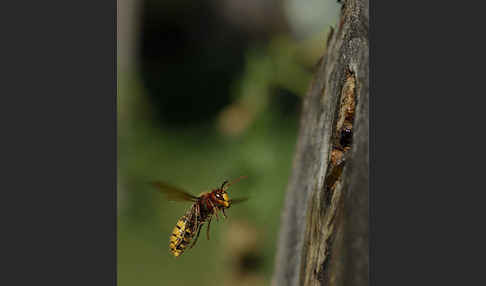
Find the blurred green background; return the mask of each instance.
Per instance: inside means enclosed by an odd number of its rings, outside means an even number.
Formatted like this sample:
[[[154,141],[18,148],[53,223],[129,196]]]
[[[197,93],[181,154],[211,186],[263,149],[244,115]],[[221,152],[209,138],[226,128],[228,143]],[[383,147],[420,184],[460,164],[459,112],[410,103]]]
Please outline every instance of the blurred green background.
[[[314,67],[324,50],[328,30],[337,20],[339,5],[334,1],[272,1],[242,1],[238,0],[192,1],[118,0],[118,7],[118,230],[118,285],[269,285],[273,271],[280,216],[296,143],[301,100],[309,84]],[[233,185],[229,191],[231,197],[249,196],[251,200],[227,210],[228,220],[212,221],[211,239],[207,242],[204,228],[196,246],[175,260],[168,251],[169,236],[177,220],[190,207],[189,203],[169,202],[147,183],[156,180],[162,180],[186,189],[196,195],[217,187],[226,179],[233,179],[243,175],[249,177]]]

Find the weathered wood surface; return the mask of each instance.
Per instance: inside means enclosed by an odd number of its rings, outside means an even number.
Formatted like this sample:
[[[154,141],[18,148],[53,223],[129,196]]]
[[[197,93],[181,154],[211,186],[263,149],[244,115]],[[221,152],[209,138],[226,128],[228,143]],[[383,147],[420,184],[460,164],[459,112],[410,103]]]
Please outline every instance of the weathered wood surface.
[[[295,285],[368,285],[369,275],[368,233],[369,227],[369,167],[369,40],[368,36],[369,18],[369,0],[348,0],[343,2],[340,21],[328,40],[326,52],[319,64],[312,83],[304,101],[301,119],[298,143],[283,213],[274,275],[272,283],[276,286]],[[352,144],[347,138],[352,133]]]

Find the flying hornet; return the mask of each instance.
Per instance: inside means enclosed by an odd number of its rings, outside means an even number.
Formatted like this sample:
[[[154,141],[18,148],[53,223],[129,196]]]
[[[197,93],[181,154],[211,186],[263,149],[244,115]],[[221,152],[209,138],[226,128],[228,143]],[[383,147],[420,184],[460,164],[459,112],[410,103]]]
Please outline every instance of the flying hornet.
[[[209,241],[209,236],[211,220],[214,215],[218,221],[220,211],[225,219],[226,218],[225,209],[229,209],[231,205],[242,202],[247,200],[247,198],[229,199],[227,189],[233,184],[246,177],[241,177],[231,182],[224,181],[220,187],[207,192],[201,193],[198,197],[189,193],[184,190],[159,181],[151,183],[159,190],[167,195],[167,199],[171,201],[189,201],[194,203],[181,218],[177,222],[170,236],[169,245],[169,249],[173,256],[177,257],[181,255],[189,244],[193,241],[189,248],[190,250],[196,243],[203,225],[207,222],[207,238]]]

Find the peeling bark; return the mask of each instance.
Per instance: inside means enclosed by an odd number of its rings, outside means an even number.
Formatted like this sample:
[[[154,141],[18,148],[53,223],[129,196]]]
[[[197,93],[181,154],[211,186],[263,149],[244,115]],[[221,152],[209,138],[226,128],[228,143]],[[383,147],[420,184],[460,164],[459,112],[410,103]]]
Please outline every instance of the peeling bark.
[[[369,175],[368,171],[369,105],[369,81],[368,0],[348,0],[343,3],[338,29],[330,34],[325,55],[322,59],[304,101],[301,119],[298,143],[284,208],[273,282],[274,285],[368,285],[368,217]]]

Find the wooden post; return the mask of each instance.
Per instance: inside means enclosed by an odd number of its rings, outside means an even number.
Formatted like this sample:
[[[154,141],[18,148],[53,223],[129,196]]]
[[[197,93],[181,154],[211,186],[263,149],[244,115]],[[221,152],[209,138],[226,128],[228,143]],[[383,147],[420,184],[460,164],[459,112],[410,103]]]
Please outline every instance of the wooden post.
[[[368,243],[369,221],[369,77],[369,0],[348,0],[343,2],[340,20],[337,26],[329,36],[327,49],[320,62],[309,90],[304,100],[297,148],[283,212],[274,276],[272,284],[276,286],[297,285],[369,285],[369,250]]]

